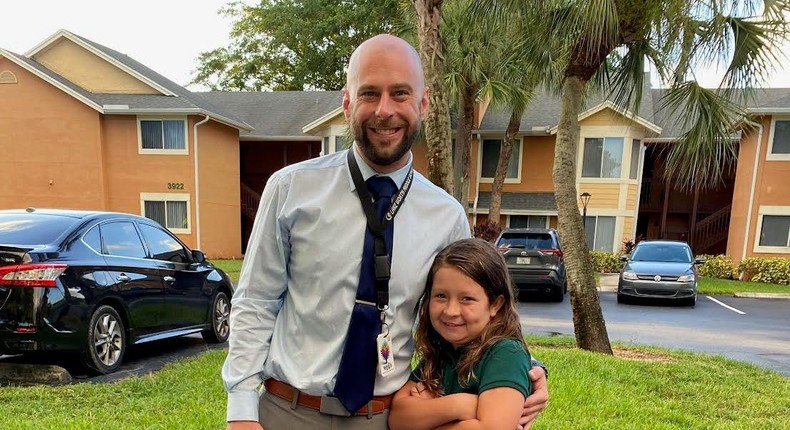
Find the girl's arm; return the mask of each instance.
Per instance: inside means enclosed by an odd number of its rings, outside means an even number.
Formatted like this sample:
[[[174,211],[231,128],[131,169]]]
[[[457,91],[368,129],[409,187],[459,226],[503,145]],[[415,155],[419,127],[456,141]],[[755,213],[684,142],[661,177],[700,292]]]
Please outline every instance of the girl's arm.
[[[476,418],[449,423],[437,427],[437,430],[475,430],[490,429],[494,430],[511,429],[516,429],[523,410],[525,398],[522,393],[515,389],[508,387],[500,387],[487,390],[478,396],[477,414]]]
[[[394,396],[388,420],[390,430],[424,430],[433,429],[439,426],[456,421],[474,419],[477,414],[478,396],[471,394],[454,394],[445,396],[428,398],[424,395],[411,395],[412,390],[417,391],[418,383],[409,380]]]

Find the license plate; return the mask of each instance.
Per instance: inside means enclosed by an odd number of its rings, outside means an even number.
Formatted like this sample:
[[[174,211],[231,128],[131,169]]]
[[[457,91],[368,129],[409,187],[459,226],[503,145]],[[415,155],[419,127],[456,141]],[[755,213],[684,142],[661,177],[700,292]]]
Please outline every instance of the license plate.
[[[529,257],[516,257],[516,263],[519,264],[526,265],[530,264],[531,258]]]

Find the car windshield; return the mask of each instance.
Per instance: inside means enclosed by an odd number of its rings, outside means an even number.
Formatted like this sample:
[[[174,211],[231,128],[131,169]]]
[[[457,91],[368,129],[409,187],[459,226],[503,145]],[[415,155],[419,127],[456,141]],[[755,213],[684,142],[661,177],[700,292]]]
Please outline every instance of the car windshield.
[[[68,217],[52,215],[34,214],[0,214],[0,245],[38,245],[49,244],[59,237],[63,232],[76,223],[78,219]]]
[[[692,260],[692,256],[688,248],[684,246],[660,244],[651,245],[645,244],[636,248],[631,257],[631,261],[664,262],[671,262],[690,263]]]
[[[512,248],[516,247],[530,249],[550,249],[554,248],[553,241],[551,235],[547,233],[504,233],[499,241],[498,246],[503,247],[508,247]]]

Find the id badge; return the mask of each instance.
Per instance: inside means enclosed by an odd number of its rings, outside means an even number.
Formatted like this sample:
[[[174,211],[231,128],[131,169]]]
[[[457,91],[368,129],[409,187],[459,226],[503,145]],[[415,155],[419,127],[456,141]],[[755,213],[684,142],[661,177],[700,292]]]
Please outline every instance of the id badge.
[[[388,332],[377,335],[377,351],[379,367],[379,372],[381,376],[386,376],[394,370],[394,358],[393,356],[391,338]]]

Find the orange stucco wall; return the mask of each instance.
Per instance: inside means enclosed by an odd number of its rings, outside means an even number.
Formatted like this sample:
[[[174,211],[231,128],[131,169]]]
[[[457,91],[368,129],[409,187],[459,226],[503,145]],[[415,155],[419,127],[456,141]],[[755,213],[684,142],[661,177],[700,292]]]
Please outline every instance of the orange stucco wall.
[[[517,183],[504,183],[503,192],[550,192],[554,191],[552,175],[555,136],[526,136],[522,138],[521,155],[521,181]],[[472,179],[477,178],[477,170],[479,163],[479,156],[480,146],[476,135],[473,139],[471,159],[473,163]],[[491,191],[492,187],[491,183],[481,182],[479,191]],[[473,182],[471,194],[475,192]]]
[[[0,208],[43,207],[82,209],[104,209],[103,190],[102,147],[101,143],[102,123],[98,112],[5,58],[0,57],[0,71],[9,71],[17,77],[16,84],[0,84],[0,178]]]
[[[143,94],[157,94],[158,92],[144,83],[66,38],[62,38],[34,56],[35,60],[74,83],[87,90],[96,93]]]
[[[762,136],[758,159],[758,164],[754,187],[755,189],[748,229],[748,239],[746,235],[747,214],[748,215],[759,129],[752,130],[744,136],[740,144],[728,240],[727,253],[734,261],[739,262],[744,254],[744,241],[746,241],[746,257],[754,256],[767,257],[790,257],[790,254],[762,253],[754,253],[754,248],[759,218],[759,212],[760,206],[790,206],[790,188],[785,185],[790,175],[790,161],[765,160],[769,144],[771,117],[764,117],[759,120],[763,127]]]

